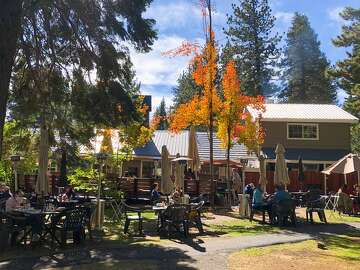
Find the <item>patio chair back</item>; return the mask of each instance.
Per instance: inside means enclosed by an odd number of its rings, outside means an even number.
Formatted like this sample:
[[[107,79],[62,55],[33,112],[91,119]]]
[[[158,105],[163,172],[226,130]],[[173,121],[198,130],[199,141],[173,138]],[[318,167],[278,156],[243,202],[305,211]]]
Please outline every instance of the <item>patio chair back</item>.
[[[294,226],[296,222],[295,207],[296,209],[296,201],[291,199],[287,199],[285,200],[281,200],[273,205],[273,216],[276,216],[278,219],[279,225],[283,225],[283,222],[286,220],[284,219],[290,218]]]
[[[80,208],[69,209],[65,210],[63,214],[65,217],[63,225],[63,229],[67,231],[73,231],[80,230],[84,225],[86,221],[87,216],[89,212],[88,208],[82,207],[78,207]]]
[[[184,220],[186,220],[188,212],[189,212],[189,207],[185,205],[177,204],[173,204],[175,205],[171,205],[166,209],[165,213],[166,219],[172,222],[172,223],[179,224],[184,222]]]

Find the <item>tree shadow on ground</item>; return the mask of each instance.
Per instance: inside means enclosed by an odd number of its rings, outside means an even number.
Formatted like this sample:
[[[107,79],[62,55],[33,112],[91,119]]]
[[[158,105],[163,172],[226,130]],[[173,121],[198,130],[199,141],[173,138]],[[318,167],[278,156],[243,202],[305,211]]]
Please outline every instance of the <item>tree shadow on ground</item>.
[[[85,247],[57,252],[45,256],[19,257],[5,261],[0,262],[0,269],[7,269],[15,270],[26,269],[43,269],[54,268],[79,269],[82,267],[88,270],[101,268],[110,269],[173,269],[190,270],[195,268],[191,266],[196,261],[179,249],[166,247],[152,244],[147,245],[135,244],[131,245],[124,245],[116,247],[107,248],[101,247]],[[127,265],[127,268],[118,267],[122,265]],[[96,264],[96,268],[92,267]]]

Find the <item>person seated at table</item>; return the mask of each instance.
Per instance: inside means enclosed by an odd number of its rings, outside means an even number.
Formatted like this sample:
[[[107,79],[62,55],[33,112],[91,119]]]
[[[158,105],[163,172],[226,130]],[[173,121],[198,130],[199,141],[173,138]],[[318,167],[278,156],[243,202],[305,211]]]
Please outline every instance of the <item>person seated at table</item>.
[[[10,212],[17,208],[18,208],[24,205],[25,201],[25,199],[23,195],[22,191],[18,190],[20,191],[15,191],[12,195],[12,196],[7,199],[6,204],[6,212]]]
[[[182,189],[180,187],[176,187],[174,192],[173,193],[171,197],[175,204],[176,203],[180,203],[181,201],[182,193]]]
[[[64,192],[60,197],[60,202],[69,202],[71,200],[75,199],[76,194],[75,193],[72,187],[70,186],[66,186],[64,190]]]
[[[255,187],[253,183],[251,183],[245,186],[245,194],[249,194],[250,198],[250,201],[252,201],[254,191]]]
[[[154,204],[160,201],[161,199],[161,194],[158,190],[159,187],[157,183],[154,183],[153,187],[151,191],[150,198],[152,203]]]
[[[2,183],[0,183],[0,201],[5,200],[6,200],[11,197],[11,195],[10,188],[4,184]]]
[[[349,190],[346,184],[344,184],[338,191],[339,200],[338,201],[338,210],[342,212],[347,214],[351,214],[353,209],[352,201],[349,195]]]
[[[195,175],[190,167],[189,167],[186,173],[185,174],[185,179],[195,179]]]
[[[291,195],[286,191],[284,186],[282,185],[277,185],[275,186],[274,201],[278,202],[283,200],[287,200],[291,199]]]
[[[264,210],[268,212],[269,218],[271,221],[271,206],[266,200],[265,195],[260,185],[256,185],[253,195],[252,204],[252,209],[262,211]]]

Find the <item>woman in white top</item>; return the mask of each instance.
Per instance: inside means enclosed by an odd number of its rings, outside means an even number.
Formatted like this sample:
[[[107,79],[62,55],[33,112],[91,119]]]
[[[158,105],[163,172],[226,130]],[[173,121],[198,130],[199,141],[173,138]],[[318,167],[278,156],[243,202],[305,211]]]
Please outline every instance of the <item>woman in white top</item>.
[[[12,196],[7,199],[6,204],[6,212],[10,212],[19,207],[23,206],[23,205],[25,201],[25,197],[24,199],[23,194],[21,191],[17,191],[13,193]]]

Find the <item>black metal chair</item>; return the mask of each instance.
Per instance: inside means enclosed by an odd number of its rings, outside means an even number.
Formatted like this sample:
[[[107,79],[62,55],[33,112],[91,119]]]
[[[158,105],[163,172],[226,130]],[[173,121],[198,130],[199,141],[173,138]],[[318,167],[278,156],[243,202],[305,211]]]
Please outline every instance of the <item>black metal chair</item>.
[[[27,219],[26,217],[22,215],[18,215],[14,213],[7,213],[3,215],[6,219],[6,224],[7,230],[10,236],[10,243],[12,246],[15,245],[19,236],[21,237],[20,240],[25,246],[27,243],[27,239],[31,232],[31,230],[28,225]]]
[[[264,208],[254,208],[251,203],[250,210],[250,212],[249,219],[251,223],[253,220],[254,215],[257,211],[258,212],[262,214],[262,223],[266,223],[265,222],[266,209]]]
[[[296,215],[295,211],[296,205],[296,201],[291,199],[284,199],[286,200],[282,200],[274,202],[272,206],[272,224],[276,224],[276,222],[279,226],[283,226],[288,219],[290,219],[292,225],[296,227]]]
[[[165,226],[167,229],[167,234],[170,239],[171,234],[173,227],[177,232],[181,233],[181,229],[182,229],[185,237],[189,236],[188,235],[188,220],[190,209],[189,205],[175,204],[169,206],[164,213],[164,220]]]
[[[143,224],[143,219],[142,215],[143,209],[136,207],[129,206],[128,203],[127,205],[123,199],[121,202],[121,207],[123,212],[125,216],[124,232],[125,234],[128,233],[129,226],[132,221],[137,221],[138,223],[138,229],[139,235],[143,235],[143,229],[142,222]]]
[[[61,236],[60,245],[65,245],[67,240],[67,233],[72,231],[74,243],[80,243],[85,237],[85,232],[84,225],[86,222],[86,218],[88,214],[88,209],[84,207],[77,207],[79,208],[67,209],[65,210],[58,215],[53,217],[52,222],[52,238],[58,241],[55,236],[57,231],[60,231]]]
[[[320,191],[316,190],[312,190],[310,191],[304,195],[304,201],[306,208],[306,219],[308,223],[310,218],[310,223],[314,223],[313,218],[313,212],[316,212],[318,215],[321,222],[327,223],[327,221],[325,213],[325,198],[323,199],[322,200]]]
[[[188,215],[188,229],[191,225],[195,225],[196,227],[199,231],[199,233],[203,234],[204,233],[203,226],[201,219],[201,213],[203,208],[204,202],[205,201],[200,201],[198,204],[194,205],[191,206],[190,211]]]

